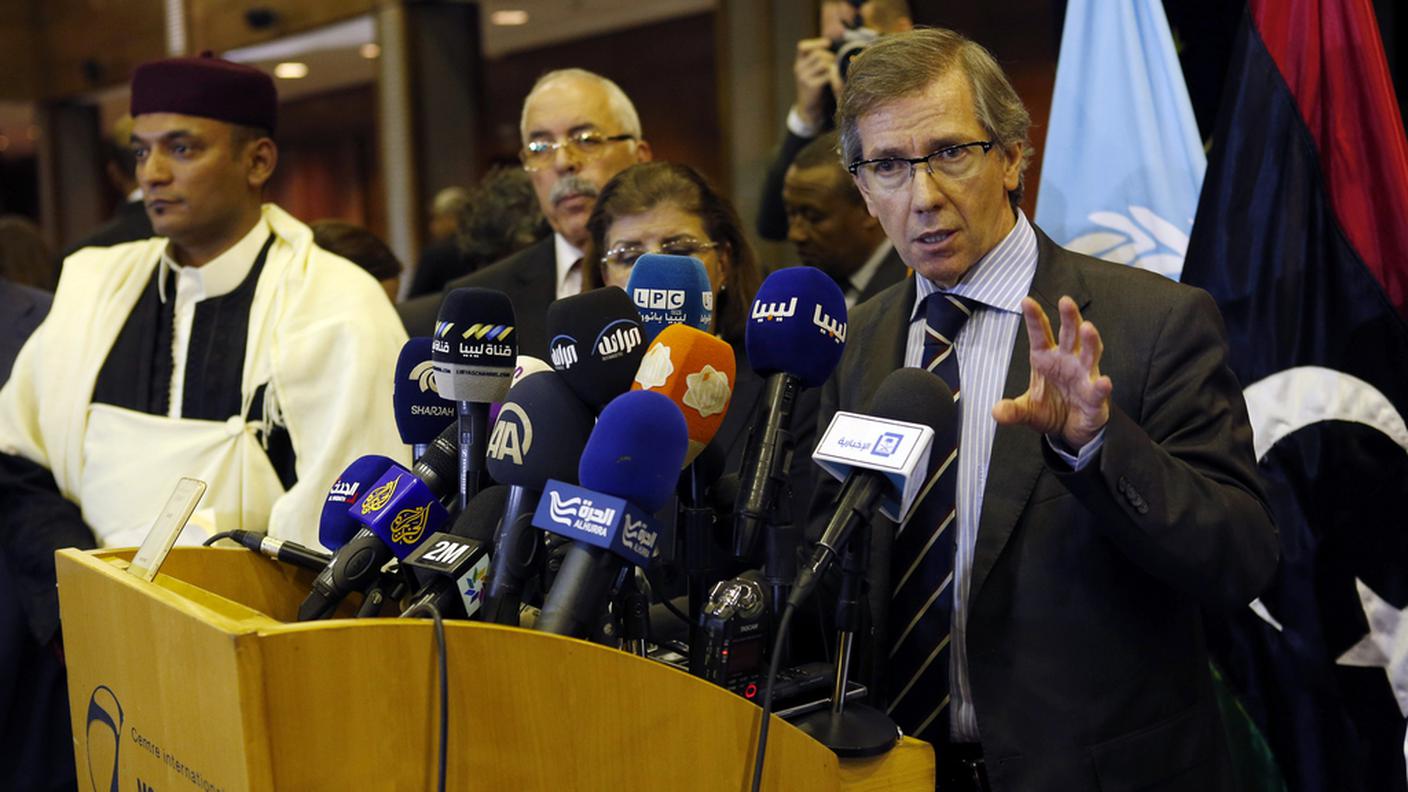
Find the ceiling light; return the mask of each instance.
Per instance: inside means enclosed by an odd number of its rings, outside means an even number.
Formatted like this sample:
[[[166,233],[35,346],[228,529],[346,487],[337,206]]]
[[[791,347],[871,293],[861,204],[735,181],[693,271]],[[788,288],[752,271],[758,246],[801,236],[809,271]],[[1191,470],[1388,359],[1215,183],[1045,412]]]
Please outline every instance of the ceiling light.
[[[498,26],[518,26],[527,24],[529,20],[529,15],[527,11],[516,9],[506,9],[492,12],[490,16],[491,23]]]
[[[300,62],[283,62],[274,67],[274,75],[279,78],[284,79],[300,79],[307,76],[309,70],[307,64]]]
[[[381,49],[378,43],[372,42],[368,42],[361,45],[359,49],[359,54],[365,59],[371,60],[378,58],[381,53]]]

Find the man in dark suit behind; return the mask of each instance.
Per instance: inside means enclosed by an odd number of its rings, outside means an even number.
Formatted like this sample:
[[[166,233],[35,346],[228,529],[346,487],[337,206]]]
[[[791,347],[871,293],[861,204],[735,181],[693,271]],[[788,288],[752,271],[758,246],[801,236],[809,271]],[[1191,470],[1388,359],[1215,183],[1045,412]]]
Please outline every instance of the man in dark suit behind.
[[[613,81],[578,68],[550,72],[539,79],[525,100],[520,129],[524,146],[521,157],[553,235],[489,267],[448,283],[445,292],[462,287],[490,288],[506,292],[514,303],[519,353],[547,359],[545,315],[551,301],[580,292],[582,251],[590,237],[585,224],[600,190],[616,173],[634,163],[650,160],[650,145],[642,139],[639,118],[630,100]],[[431,336],[443,293],[406,301],[397,308],[410,336]]]
[[[931,485],[899,526],[878,525],[872,533],[867,670],[880,699],[905,732],[935,743],[941,789],[1018,791],[1229,789],[1228,756],[1210,678],[1200,608],[1237,608],[1254,599],[1275,570],[1277,542],[1256,473],[1245,403],[1228,367],[1221,320],[1208,294],[1148,274],[1062,250],[1018,211],[1030,117],[988,51],[950,31],[926,30],[884,38],[853,62],[839,114],[843,155],[871,212],[915,275],[860,306],[851,317],[845,356],[824,391],[818,425],[825,428],[835,410],[865,411],[881,380],[898,366],[924,366],[950,379],[959,415],[958,449],[933,449]],[[827,482],[813,501],[813,527],[828,514],[836,483]],[[1054,336],[1048,314],[1059,313],[1059,333]]]
[[[867,212],[866,206],[852,179],[836,158],[840,136],[834,131],[822,135],[805,146],[788,169],[782,192],[787,214],[788,236],[802,264],[820,269],[838,283],[850,309],[904,278],[907,270],[878,220]]]
[[[115,123],[108,136],[103,140],[104,174],[117,196],[117,205],[110,219],[63,252],[58,265],[71,254],[85,247],[109,247],[126,242],[146,239],[155,235],[147,214],[135,172],[136,162],[130,143],[133,121],[130,115],[125,115]]]

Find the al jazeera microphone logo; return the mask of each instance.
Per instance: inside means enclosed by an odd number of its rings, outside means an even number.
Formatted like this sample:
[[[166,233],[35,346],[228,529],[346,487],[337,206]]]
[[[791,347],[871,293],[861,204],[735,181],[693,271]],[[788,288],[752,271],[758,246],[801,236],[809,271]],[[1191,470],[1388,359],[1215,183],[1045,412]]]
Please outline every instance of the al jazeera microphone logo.
[[[430,503],[422,506],[404,509],[395,515],[390,526],[390,530],[392,541],[399,544],[412,545],[419,540],[429,522]]]
[[[396,478],[369,492],[363,500],[360,508],[363,515],[369,515],[382,509],[388,504],[394,494],[401,479],[399,474]]]
[[[108,686],[100,685],[94,689],[88,706],[85,731],[89,778],[94,792],[119,792],[119,760],[122,729],[124,717],[122,708],[114,692]]]

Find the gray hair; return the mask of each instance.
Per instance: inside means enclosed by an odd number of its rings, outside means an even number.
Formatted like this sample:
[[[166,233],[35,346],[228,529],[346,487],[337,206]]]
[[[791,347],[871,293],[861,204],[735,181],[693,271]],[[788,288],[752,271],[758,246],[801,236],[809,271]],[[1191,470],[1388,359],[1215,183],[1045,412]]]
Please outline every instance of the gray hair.
[[[627,95],[614,81],[592,72],[578,68],[567,68],[547,72],[537,80],[524,101],[520,121],[520,135],[525,140],[527,136],[527,107],[536,93],[549,83],[559,79],[567,78],[596,81],[606,93],[610,110],[624,133],[629,134],[639,140],[642,136],[642,129],[636,109]]]
[[[1007,194],[1014,209],[1021,201],[1025,185],[1025,172],[1030,163],[1032,148],[1029,140],[1030,116],[1001,67],[987,49],[956,32],[939,28],[929,28],[882,37],[863,51],[851,64],[837,114],[837,123],[841,136],[842,164],[847,166],[863,157],[858,120],[888,102],[920,93],[955,67],[961,68],[968,81],[973,97],[977,119],[997,145],[1005,149],[1016,143],[1023,143],[1018,186]]]

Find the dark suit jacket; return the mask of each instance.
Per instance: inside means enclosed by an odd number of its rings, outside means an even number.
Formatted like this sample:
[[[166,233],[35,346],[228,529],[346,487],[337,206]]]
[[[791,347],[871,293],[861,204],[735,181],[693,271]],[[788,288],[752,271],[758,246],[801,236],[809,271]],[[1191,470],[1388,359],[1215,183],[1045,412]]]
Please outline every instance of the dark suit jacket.
[[[86,247],[108,247],[126,242],[147,239],[155,235],[142,200],[136,201],[126,201],[118,206],[112,218],[63,253],[64,258],[79,250]]]
[[[28,338],[44,319],[52,301],[53,294],[0,279],[0,386],[7,380],[17,355]]]
[[[1242,608],[1260,592],[1276,566],[1277,542],[1256,472],[1247,415],[1239,384],[1226,365],[1226,343],[1219,313],[1208,294],[1147,273],[1064,251],[1039,232],[1039,263],[1030,292],[1054,320],[1058,298],[1071,295],[1106,343],[1100,369],[1114,381],[1113,405],[1101,452],[1082,472],[1070,473],[1038,434],[1024,427],[999,427],[994,439],[971,573],[967,633],[971,692],[994,789],[1004,792],[1096,790],[1212,790],[1228,788],[1226,747],[1211,687],[1200,607]],[[818,426],[824,427],[836,409],[861,411],[887,373],[902,365],[915,284],[911,278],[892,287],[852,313],[845,356],[823,394]],[[874,646],[889,646],[885,625],[893,526],[882,519],[872,532],[870,619]],[[1022,393],[1030,380],[1026,331],[1019,329],[1004,390],[1006,398]],[[812,518],[824,520],[835,484],[819,483]],[[882,652],[869,659],[872,682],[885,675]]]
[[[443,295],[456,288],[469,287],[488,288],[506,292],[514,306],[519,353],[547,360],[547,343],[545,321],[547,306],[556,299],[556,262],[553,236],[549,236],[509,257],[483,269],[451,281],[446,286],[444,292],[411,299],[399,304],[397,310],[410,336],[431,336]]]
[[[757,232],[761,238],[773,241],[786,241],[788,233],[788,223],[785,204],[782,196],[786,173],[799,151],[816,138],[797,136],[789,130],[773,156],[765,173],[760,199],[757,220]]]
[[[861,304],[884,291],[891,286],[905,279],[909,270],[896,250],[892,247],[887,256],[883,259],[870,280],[857,298],[856,309]]]
[[[474,263],[464,255],[454,239],[430,245],[423,250],[417,265],[408,294],[408,298],[434,294],[438,296],[450,281],[469,274],[474,271]]]

